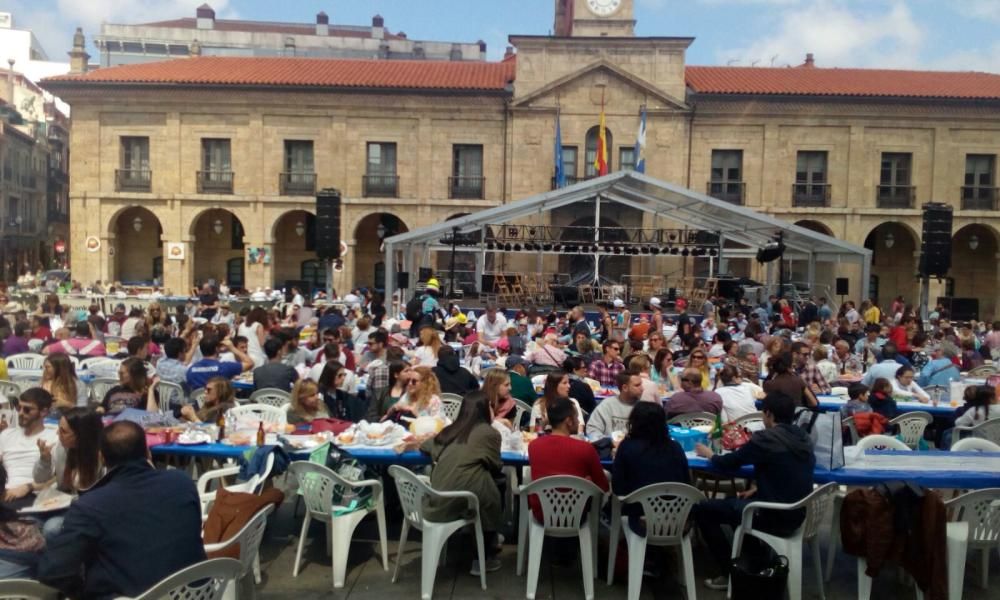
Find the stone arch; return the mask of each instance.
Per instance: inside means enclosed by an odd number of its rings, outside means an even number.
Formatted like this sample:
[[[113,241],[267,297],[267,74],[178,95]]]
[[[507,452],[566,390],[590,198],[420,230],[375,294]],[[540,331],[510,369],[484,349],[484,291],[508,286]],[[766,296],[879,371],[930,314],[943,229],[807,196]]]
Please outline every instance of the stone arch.
[[[243,222],[235,211],[219,208],[210,208],[199,211],[191,221],[190,232],[194,239],[191,245],[194,270],[193,275],[195,283],[199,285],[210,281],[220,282],[225,280],[231,289],[243,289],[246,283],[245,278],[246,255],[245,246],[245,231]]]
[[[836,237],[830,227],[820,221],[812,220],[801,220],[795,222],[795,225],[826,235],[833,237]]]
[[[115,250],[114,261],[112,265],[112,276],[115,281],[137,284],[148,284],[156,280],[162,282],[163,245],[162,240],[163,230],[159,218],[150,209],[140,206],[129,206],[118,210],[108,222],[109,232],[114,239],[112,243]]]
[[[353,286],[368,286],[381,288],[384,281],[384,263],[381,245],[382,239],[409,231],[408,225],[397,215],[387,212],[370,213],[359,219],[354,232],[355,244],[353,250],[354,279]],[[384,237],[380,238],[378,234],[379,224],[384,227]]]
[[[788,271],[791,282],[797,282],[808,283],[808,262],[803,260],[788,260],[789,267]],[[817,262],[813,282],[830,285],[833,280],[835,267],[833,263],[827,262]],[[836,237],[830,227],[819,221],[806,219],[794,222],[796,225],[812,231],[833,237]],[[813,291],[817,296],[832,295],[833,290],[827,290],[818,285]]]
[[[872,229],[865,238],[864,246],[872,251],[872,275],[870,295],[880,304],[884,304],[897,296],[902,295],[907,303],[918,301],[919,284],[916,275],[918,267],[916,256],[920,249],[920,239],[916,232],[907,224],[896,221],[888,221],[880,224]]]
[[[952,237],[952,245],[951,268],[949,273],[952,284],[952,297],[964,299],[977,299],[979,305],[978,316],[982,319],[993,319],[997,314],[996,292],[998,280],[997,256],[1000,249],[1000,237],[994,228],[986,224],[972,223],[964,226],[955,231]]]
[[[317,259],[315,248],[315,216],[311,211],[300,209],[285,211],[274,221],[271,231],[273,270],[273,284],[275,288],[284,287],[287,281],[308,281],[306,293],[311,292],[313,288],[326,286],[325,269],[315,270],[309,261]]]

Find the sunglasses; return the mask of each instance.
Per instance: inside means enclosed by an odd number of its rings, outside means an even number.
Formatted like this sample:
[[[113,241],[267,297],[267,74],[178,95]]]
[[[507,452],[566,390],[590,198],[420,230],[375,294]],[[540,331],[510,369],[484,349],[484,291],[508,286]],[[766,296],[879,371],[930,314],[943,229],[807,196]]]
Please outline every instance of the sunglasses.
[[[689,379],[687,378],[682,378],[681,381],[693,384],[701,384],[702,382],[701,378],[694,379],[694,378]]]
[[[18,413],[31,413],[38,409],[34,406],[30,405],[20,405],[16,408]]]
[[[622,349],[618,346],[609,346],[608,349],[611,350],[619,351]]]
[[[692,360],[697,359],[701,360],[705,360],[706,357],[703,355],[692,355],[691,358]]]

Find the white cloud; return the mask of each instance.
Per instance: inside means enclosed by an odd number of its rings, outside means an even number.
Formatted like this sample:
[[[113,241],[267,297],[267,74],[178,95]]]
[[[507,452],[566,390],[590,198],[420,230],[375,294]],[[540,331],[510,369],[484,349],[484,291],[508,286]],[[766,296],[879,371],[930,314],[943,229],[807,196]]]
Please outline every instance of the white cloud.
[[[195,16],[195,8],[206,2],[202,0],[89,0],[83,3],[76,0],[57,0],[56,9],[62,18],[71,22],[75,22],[84,27],[85,31],[98,29],[102,22],[121,23],[138,23]],[[226,16],[230,0],[212,0],[208,3],[215,9],[218,19]]]
[[[958,50],[935,59],[926,67],[936,70],[965,71],[976,71],[1000,73],[1000,42],[995,42],[990,46],[982,49],[970,50]]]
[[[919,52],[924,41],[924,31],[905,3],[899,0],[887,4],[881,3],[853,9],[843,2],[823,1],[783,11],[770,17],[772,34],[760,38],[745,46],[725,50],[718,53],[719,62],[738,60],[740,65],[748,65],[756,61],[760,65],[796,65],[801,63],[808,52],[815,54],[818,66],[912,67],[917,65]]]
[[[988,19],[994,21],[1000,22],[1000,0],[966,0],[963,2],[955,2],[952,7],[964,14],[974,17]]]

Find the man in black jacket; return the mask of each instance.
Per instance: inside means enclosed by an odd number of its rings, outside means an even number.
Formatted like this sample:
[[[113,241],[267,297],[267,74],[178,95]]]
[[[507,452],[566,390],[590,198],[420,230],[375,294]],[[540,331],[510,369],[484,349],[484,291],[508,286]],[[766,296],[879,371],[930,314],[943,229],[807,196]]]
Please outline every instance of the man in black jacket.
[[[443,345],[438,351],[438,363],[432,370],[438,379],[442,393],[456,394],[464,397],[469,392],[479,389],[478,379],[469,371],[461,366],[458,356],[451,346]]]
[[[711,553],[724,575],[704,581],[708,588],[723,590],[727,588],[732,548],[722,529],[722,525],[731,525],[734,529],[741,524],[743,508],[752,501],[787,503],[797,502],[812,492],[815,460],[811,438],[805,431],[793,424],[795,409],[794,401],[785,394],[771,393],[763,401],[763,408],[765,429],[754,433],[750,441],[736,451],[726,455],[715,455],[711,449],[701,444],[696,445],[696,454],[711,460],[712,467],[726,471],[734,471],[745,465],[753,465],[755,485],[735,498],[705,501],[696,506],[693,514]],[[793,512],[760,510],[754,517],[754,529],[782,536],[789,535],[800,526],[805,517],[805,510]],[[748,552],[746,544],[756,538],[744,537],[744,552]]]
[[[182,470],[155,470],[150,462],[143,429],[134,423],[123,421],[112,424],[102,431],[100,449],[108,473],[68,508],[61,532],[49,545],[39,561],[37,579],[73,597],[96,599],[138,596],[165,577],[206,558],[201,536],[201,512],[199,496],[189,476]]]

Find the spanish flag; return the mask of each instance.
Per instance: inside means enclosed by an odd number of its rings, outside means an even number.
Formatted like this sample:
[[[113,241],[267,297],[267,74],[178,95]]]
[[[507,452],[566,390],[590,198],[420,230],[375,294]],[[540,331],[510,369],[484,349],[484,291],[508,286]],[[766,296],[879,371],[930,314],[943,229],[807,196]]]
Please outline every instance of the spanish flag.
[[[602,98],[602,109],[600,115],[599,133],[598,138],[597,150],[594,165],[595,170],[598,176],[603,176],[608,174],[606,129],[605,114]]]

